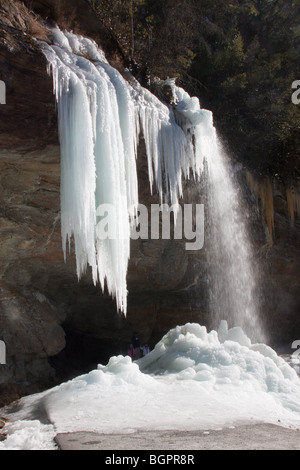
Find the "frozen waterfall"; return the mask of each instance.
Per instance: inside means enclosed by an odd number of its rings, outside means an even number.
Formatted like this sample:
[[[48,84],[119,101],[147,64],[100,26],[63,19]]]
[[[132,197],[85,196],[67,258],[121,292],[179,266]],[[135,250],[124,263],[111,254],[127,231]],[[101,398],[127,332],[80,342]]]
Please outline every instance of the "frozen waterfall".
[[[108,63],[103,53],[92,40],[53,28],[53,45],[41,44],[52,74],[58,109],[61,150],[61,206],[63,251],[66,259],[68,246],[74,240],[78,279],[82,276],[90,265],[95,285],[99,281],[103,289],[107,286],[109,292],[116,300],[118,309],[126,314],[127,308],[127,288],[126,279],[130,250],[131,226],[135,224],[138,205],[137,150],[140,133],[144,136],[148,159],[149,189],[158,191],[161,202],[177,204],[182,195],[182,181],[192,175],[197,179],[204,173],[207,180],[210,227],[209,238],[209,264],[213,267],[209,286],[212,315],[216,318],[215,328],[224,317],[232,326],[239,325],[249,334],[260,329],[254,301],[255,279],[251,263],[252,254],[238,201],[238,196],[217,137],[211,112],[201,109],[198,98],[192,98],[171,79],[165,83],[173,89],[174,106],[164,104],[135,80],[128,71],[124,77]],[[108,205],[114,208],[114,220],[113,231],[99,237],[97,226]]]
[[[130,255],[130,232],[138,206],[138,188],[136,162],[138,140],[141,131],[145,139],[148,161],[150,191],[155,186],[162,201],[176,204],[182,195],[182,179],[192,174],[200,174],[203,157],[192,143],[195,126],[193,118],[198,128],[208,112],[200,109],[198,100],[190,97],[182,90],[176,87],[177,99],[185,126],[179,126],[176,122],[173,110],[140,85],[131,75],[126,79],[115,69],[109,65],[103,53],[94,41],[54,28],[52,46],[42,42],[41,47],[48,61],[53,78],[58,110],[61,151],[61,208],[63,249],[65,258],[73,236],[75,246],[77,273],[79,279],[90,265],[95,283],[99,280],[103,290],[106,284],[109,292],[116,300],[118,309],[126,314],[127,300],[126,274]],[[97,235],[97,221],[104,216],[107,205],[115,210],[115,230],[105,238]]]

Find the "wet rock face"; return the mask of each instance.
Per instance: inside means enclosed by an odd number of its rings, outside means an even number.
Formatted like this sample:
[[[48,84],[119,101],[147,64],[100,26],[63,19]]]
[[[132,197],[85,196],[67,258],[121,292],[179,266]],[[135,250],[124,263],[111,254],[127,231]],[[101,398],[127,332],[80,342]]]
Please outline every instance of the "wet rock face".
[[[47,361],[47,357],[60,351],[65,345],[64,333],[59,324],[61,320],[58,313],[42,294],[31,287],[32,277],[40,274],[32,272],[28,264],[28,260],[41,260],[44,256],[52,262],[62,261],[51,239],[59,241],[59,207],[60,161],[57,137],[57,121],[52,90],[52,79],[47,75],[45,60],[33,41],[28,38],[8,18],[8,12],[18,22],[17,12],[9,10],[8,1],[1,4],[0,57],[1,80],[6,84],[6,105],[0,105],[0,232],[1,236],[0,255],[0,335],[6,346],[6,365],[1,365],[0,384],[0,403],[32,388],[36,385],[50,382],[55,377]]]
[[[295,214],[294,223],[291,219],[288,206],[287,193],[288,184],[278,180],[270,180],[272,206],[269,213],[265,212],[267,207],[252,194],[242,175],[239,181],[241,187],[245,205],[248,209],[248,216],[251,238],[254,246],[255,264],[259,279],[258,286],[255,296],[259,299],[260,313],[267,335],[269,344],[280,352],[291,354],[295,351],[291,347],[294,341],[300,339],[300,275],[300,228],[299,217]],[[275,221],[271,236],[269,230],[269,221],[271,217]]]
[[[295,223],[292,223],[287,205],[286,193],[286,189],[284,185],[274,184],[274,236],[273,234],[274,242],[272,247],[265,247],[263,250],[263,257],[262,262],[264,270],[264,277],[262,281],[265,294],[262,300],[262,311],[266,313],[266,321],[269,329],[272,333],[274,344],[282,347],[284,351],[290,353],[295,352],[291,348],[293,342],[300,339],[300,227],[299,218],[296,217]]]

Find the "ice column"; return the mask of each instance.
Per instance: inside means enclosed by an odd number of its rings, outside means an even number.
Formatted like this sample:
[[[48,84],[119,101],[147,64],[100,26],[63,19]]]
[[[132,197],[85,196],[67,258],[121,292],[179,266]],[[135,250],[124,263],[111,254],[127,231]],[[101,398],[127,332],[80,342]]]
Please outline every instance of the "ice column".
[[[127,288],[126,279],[130,250],[130,231],[138,205],[138,184],[136,163],[138,139],[141,131],[144,135],[148,158],[149,180],[150,189],[156,188],[162,201],[176,204],[182,195],[182,179],[200,171],[199,154],[192,143],[192,135],[195,123],[189,125],[186,121],[199,112],[199,102],[194,100],[190,115],[184,116],[184,108],[189,108],[188,97],[181,89],[176,87],[177,101],[187,100],[178,107],[183,125],[178,125],[172,108],[165,105],[143,87],[131,76],[126,79],[116,70],[109,65],[102,51],[89,39],[53,28],[53,44],[40,43],[49,64],[49,70],[52,74],[58,109],[59,129],[61,148],[61,210],[63,251],[66,260],[68,246],[74,241],[78,279],[82,276],[90,265],[95,285],[99,281],[103,290],[106,285],[109,293],[116,298],[117,308],[126,314],[127,306]],[[103,236],[106,220],[107,230]]]

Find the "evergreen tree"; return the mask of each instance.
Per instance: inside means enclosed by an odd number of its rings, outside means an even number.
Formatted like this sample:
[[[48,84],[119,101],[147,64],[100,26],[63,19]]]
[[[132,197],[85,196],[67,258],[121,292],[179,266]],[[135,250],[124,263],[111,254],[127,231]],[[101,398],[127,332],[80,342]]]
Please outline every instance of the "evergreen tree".
[[[262,172],[278,172],[300,177],[299,139],[300,107],[292,103],[292,83],[300,78],[299,60],[300,46],[300,6],[298,0],[213,0],[163,0],[91,0],[95,10],[117,38],[127,56],[136,63],[135,71],[140,79],[145,76],[177,77],[178,83],[191,93],[199,96],[201,104],[214,112],[216,126],[225,142],[229,142],[230,148],[245,164]]]

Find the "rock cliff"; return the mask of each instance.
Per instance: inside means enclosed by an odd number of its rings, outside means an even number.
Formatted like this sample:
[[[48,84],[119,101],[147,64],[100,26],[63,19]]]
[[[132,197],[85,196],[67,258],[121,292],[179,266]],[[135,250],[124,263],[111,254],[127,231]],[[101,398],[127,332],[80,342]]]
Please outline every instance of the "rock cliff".
[[[51,78],[47,73],[47,63],[34,38],[48,40],[44,21],[54,20],[62,27],[69,28],[93,38],[102,46],[113,66],[123,68],[124,58],[113,38],[91,11],[87,2],[83,0],[64,2],[57,0],[45,0],[25,2],[2,0],[0,10],[0,79],[5,82],[7,90],[6,105],[0,106],[0,305],[0,339],[5,342],[7,350],[6,365],[0,365],[0,406],[23,394],[35,392],[88,369],[98,362],[104,362],[113,354],[125,353],[133,330],[139,331],[141,340],[155,344],[171,327],[191,321],[208,323],[206,288],[206,264],[205,249],[196,254],[185,251],[184,241],[148,240],[132,242],[128,279],[129,298],[127,319],[117,313],[113,299],[93,285],[90,274],[78,283],[73,253],[64,264],[60,233],[60,150],[57,131],[57,119]],[[264,267],[260,296],[264,299],[263,312],[269,327],[274,331],[273,342],[277,344],[285,343],[300,338],[299,221],[290,226],[285,193],[275,193],[275,241],[273,246],[268,246],[263,215],[242,178],[243,187],[257,246],[257,259]],[[145,149],[141,137],[138,164],[140,201],[147,205],[158,202],[156,195],[150,196]],[[186,185],[185,202],[203,202],[198,187],[192,183]]]
[[[133,330],[138,330],[142,341],[155,341],[174,324],[180,322],[180,313],[187,320],[200,320],[198,295],[186,295],[188,284],[195,284],[188,268],[190,262],[182,243],[145,241],[132,243],[132,255],[128,273],[129,311],[127,319],[117,314],[114,300],[94,286],[89,275],[78,283],[73,255],[64,264],[60,232],[60,151],[57,132],[57,120],[52,80],[48,75],[46,61],[31,35],[33,31],[38,39],[47,39],[47,33],[38,17],[16,2],[7,1],[1,5],[0,59],[1,79],[5,82],[7,90],[6,105],[1,106],[0,156],[1,174],[0,179],[1,201],[0,324],[1,338],[7,346],[6,365],[1,365],[2,402],[16,395],[34,391],[55,382],[58,376],[65,377],[95,363],[106,360],[111,354],[126,353]],[[83,32],[98,40],[114,65],[119,66],[123,59],[109,34],[101,32],[101,22],[94,26],[95,18],[89,18],[86,2],[67,2],[75,18],[80,18]],[[139,154],[139,181],[141,202],[148,205],[159,200],[154,195],[151,200],[144,145],[141,138]],[[35,2],[36,11],[64,25],[66,16],[70,19],[69,11],[60,8],[62,2]]]

